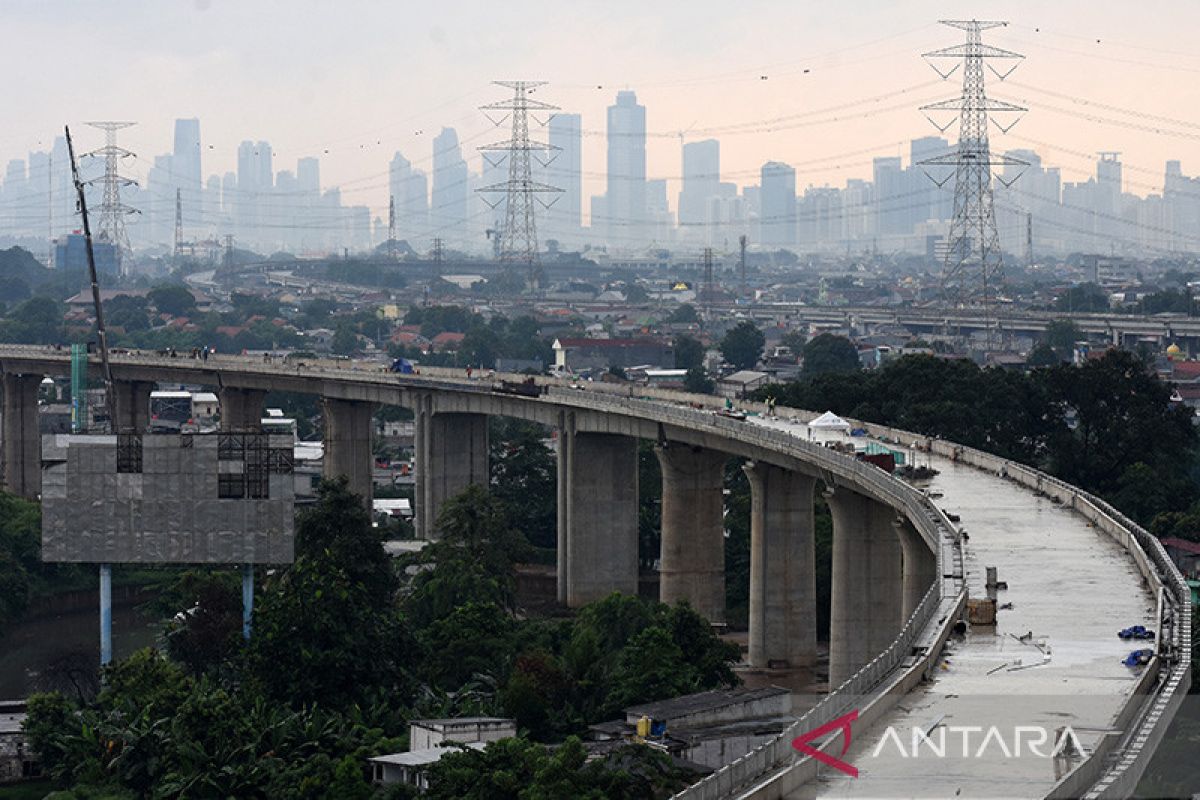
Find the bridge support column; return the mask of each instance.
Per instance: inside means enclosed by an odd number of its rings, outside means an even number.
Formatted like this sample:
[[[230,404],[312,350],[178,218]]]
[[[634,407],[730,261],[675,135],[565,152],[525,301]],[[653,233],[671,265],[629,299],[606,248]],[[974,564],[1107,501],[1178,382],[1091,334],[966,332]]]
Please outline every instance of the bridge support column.
[[[906,519],[898,517],[892,521],[897,533],[902,555],[902,622],[908,620],[934,581],[936,574],[936,558],[923,538]]]
[[[460,413],[431,413],[427,408],[416,413],[415,440],[417,448],[415,510],[418,538],[430,540],[439,538],[436,529],[437,516],[445,502],[471,485],[488,486],[490,482],[488,416],[484,414]]]
[[[151,382],[141,381],[115,381],[112,387],[116,417],[112,424],[112,431],[122,433],[142,433],[148,428],[150,417],[150,396],[155,384]]]
[[[558,593],[560,601],[571,607],[579,607],[615,592],[633,595],[638,594],[638,456],[636,439],[619,435],[575,432],[572,414],[570,420],[559,432],[558,477],[559,515],[558,546]]]
[[[261,430],[261,422],[263,415],[263,405],[267,392],[263,390],[231,387],[223,387],[219,390],[220,420],[220,429],[225,432],[257,432]]]
[[[811,667],[816,661],[816,610],[813,496],[814,477],[753,460],[744,466],[752,492],[749,619],[749,662],[752,667]]]
[[[889,645],[901,627],[902,599],[901,556],[900,543],[894,525],[895,511],[888,506],[843,487],[827,494],[833,524],[830,659],[830,689],[834,689]]]
[[[38,392],[43,376],[3,373],[3,432],[4,482],[9,492],[31,499],[37,499],[41,486],[41,447],[38,417]]]
[[[369,402],[324,398],[324,438],[323,475],[327,478],[346,476],[350,490],[362,497],[369,511],[372,501],[372,473],[374,461],[371,446],[372,420],[376,405]]]
[[[725,576],[723,498],[725,453],[676,443],[654,448],[662,470],[660,601],[669,605],[684,599],[711,623],[725,622]]]

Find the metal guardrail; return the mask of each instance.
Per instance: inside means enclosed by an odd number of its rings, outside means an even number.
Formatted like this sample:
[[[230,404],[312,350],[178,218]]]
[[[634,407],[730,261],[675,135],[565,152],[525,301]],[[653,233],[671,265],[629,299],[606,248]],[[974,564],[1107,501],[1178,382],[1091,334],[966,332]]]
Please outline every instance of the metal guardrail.
[[[651,401],[624,396],[622,388],[587,385],[591,391],[566,390],[566,381],[541,379],[537,383],[550,386],[547,399],[565,405],[633,415],[683,427],[708,429],[818,465],[829,473],[868,488],[902,512],[927,539],[937,543],[938,576],[946,576],[950,567],[951,585],[958,595],[965,593],[961,544],[955,530],[941,510],[919,492],[876,468],[784,432],[716,416],[710,412],[670,405],[670,396]],[[1172,704],[1186,691],[1192,651],[1190,589],[1157,539],[1104,501],[1045,473],[969,448],[937,440],[937,444],[981,463],[1001,463],[1005,473],[1036,490],[1048,486],[1091,508],[1092,513],[1129,532],[1135,550],[1154,565],[1159,584],[1170,595],[1171,603],[1161,603],[1164,627],[1170,626],[1170,637],[1159,636],[1157,650],[1167,670],[1137,725],[1113,757],[1103,762],[1095,758],[1076,769],[1096,774],[1087,797],[1109,797],[1140,760],[1149,756],[1144,745],[1170,721]],[[850,702],[871,692],[908,657],[917,638],[933,620],[944,598],[942,579],[936,580],[891,645],[778,736],[675,796],[675,800],[725,797],[791,759],[798,762],[789,742],[800,732],[824,725],[846,712]],[[298,363],[259,362],[243,357],[221,355],[194,366],[248,374],[281,373],[343,381],[351,371],[356,379],[416,388],[445,389],[451,383],[459,390],[490,392],[488,381],[467,379],[460,370],[427,368],[424,375],[395,375],[383,369],[315,358]],[[5,345],[0,346],[0,362],[6,352],[22,357],[69,361],[69,352],[39,346]],[[113,363],[148,363],[181,367],[192,358],[134,352],[115,354]],[[932,445],[927,437],[872,425],[866,426],[889,436],[921,439]],[[498,378],[523,380],[526,376],[494,375]],[[688,395],[679,394],[677,402],[686,403]],[[955,563],[945,564],[948,553]]]

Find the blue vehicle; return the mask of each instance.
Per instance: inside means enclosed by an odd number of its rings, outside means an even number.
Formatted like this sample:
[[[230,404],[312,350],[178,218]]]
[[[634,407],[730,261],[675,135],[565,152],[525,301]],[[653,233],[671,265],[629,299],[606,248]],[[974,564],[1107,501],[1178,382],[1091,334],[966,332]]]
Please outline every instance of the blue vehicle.
[[[415,374],[413,363],[403,358],[396,358],[391,365],[390,371],[394,373],[405,374]]]

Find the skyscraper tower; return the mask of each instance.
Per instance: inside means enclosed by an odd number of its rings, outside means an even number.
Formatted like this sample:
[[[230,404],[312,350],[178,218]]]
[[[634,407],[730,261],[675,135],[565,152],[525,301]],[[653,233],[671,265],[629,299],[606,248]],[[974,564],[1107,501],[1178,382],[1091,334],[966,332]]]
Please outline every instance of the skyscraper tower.
[[[615,104],[607,108],[607,192],[604,208],[607,218],[609,245],[632,247],[641,243],[645,233],[647,201],[646,196],[646,108],[638,103],[635,92],[626,90],[618,92]]]
[[[708,202],[720,192],[720,146],[717,140],[709,139],[685,144],[682,148],[682,184],[677,203],[678,223],[681,228],[689,226],[704,226],[708,221]]]
[[[479,191],[483,193],[503,193],[506,205],[499,255],[501,262],[526,264],[529,272],[528,280],[531,289],[537,286],[538,245],[536,229],[535,202],[541,202],[538,195],[560,193],[561,189],[533,180],[531,160],[534,152],[550,154],[553,146],[529,139],[528,120],[530,111],[552,112],[558,107],[528,97],[530,92],[546,83],[538,81],[494,81],[496,85],[512,89],[514,93],[512,100],[481,106],[482,111],[507,111],[513,120],[510,140],[482,146],[478,149],[484,153],[506,152],[508,161],[508,179],[504,182],[481,187]]]
[[[794,247],[796,242],[796,203],[795,170],[787,164],[771,161],[761,167],[760,232],[759,238],[763,245],[783,248]]]
[[[556,156],[545,170],[546,182],[563,190],[559,200],[543,215],[549,224],[545,237],[578,241],[582,220],[581,214],[582,206],[582,122],[580,114],[556,113],[551,118],[548,125],[548,136],[551,147],[555,149]]]
[[[966,43],[924,54],[936,71],[946,79],[961,66],[963,73],[963,88],[959,97],[923,106],[922,110],[934,125],[944,132],[953,124],[954,119],[942,126],[929,115],[949,111],[956,112],[959,126],[959,142],[955,152],[921,161],[923,167],[952,167],[955,182],[954,213],[947,240],[942,279],[943,300],[948,307],[980,305],[986,314],[989,347],[993,344],[994,300],[1003,277],[1002,253],[996,225],[991,182],[993,165],[1024,166],[1023,162],[1008,156],[993,156],[990,151],[988,135],[989,112],[1018,113],[1026,110],[1022,107],[988,97],[985,90],[984,75],[985,58],[1012,62],[1004,72],[988,65],[1001,81],[1019,65],[1025,56],[981,43],[981,31],[1006,26],[1007,22],[970,20],[943,20],[942,24],[965,31]],[[952,59],[959,62],[946,72],[939,69],[931,59]],[[993,120],[1003,133],[1018,121],[1014,119],[1006,127]],[[945,184],[948,174],[938,185]]]
[[[200,224],[202,177],[200,127],[200,119],[176,119],[174,130],[174,147],[171,162],[171,170],[176,189],[182,190],[182,197],[185,216],[185,224],[193,229]]]
[[[462,157],[457,132],[452,128],[443,128],[433,141],[433,167],[430,218],[430,228],[435,231],[447,231],[447,238],[457,239],[460,244],[463,240],[467,218],[468,174],[467,164]]]
[[[132,122],[103,121],[85,123],[90,126],[105,131],[106,141],[105,146],[89,153],[89,157],[104,157],[105,171],[101,178],[88,181],[87,185],[99,184],[104,187],[98,222],[99,235],[115,246],[121,275],[127,273],[131,250],[125,227],[125,217],[140,213],[137,209],[122,203],[120,193],[122,186],[135,186],[136,182],[120,175],[119,166],[121,160],[136,155],[130,151],[117,146],[116,137],[117,131],[137,124]]]

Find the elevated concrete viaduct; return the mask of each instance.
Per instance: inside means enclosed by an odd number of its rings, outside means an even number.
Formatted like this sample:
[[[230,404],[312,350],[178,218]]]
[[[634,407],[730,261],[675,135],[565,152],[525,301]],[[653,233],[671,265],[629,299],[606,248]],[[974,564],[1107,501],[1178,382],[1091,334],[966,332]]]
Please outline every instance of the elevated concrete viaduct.
[[[418,531],[435,538],[437,513],[446,500],[469,485],[489,482],[487,418],[508,416],[542,423],[557,432],[558,598],[574,608],[616,591],[636,593],[638,558],[638,440],[654,441],[663,476],[660,598],[687,601],[715,623],[724,620],[722,486],[728,461],[741,460],[752,492],[748,664],[754,668],[810,667],[816,659],[813,494],[819,480],[834,518],[829,696],[781,735],[681,794],[695,800],[784,797],[817,773],[791,746],[791,736],[835,721],[855,704],[863,726],[900,713],[899,698],[915,696],[925,678],[933,678],[943,646],[965,608],[969,572],[959,528],[926,496],[869,464],[811,442],[788,429],[789,419],[732,420],[716,414],[712,398],[602,385],[575,388],[553,379],[539,379],[543,391],[531,397],[451,370],[426,369],[419,375],[395,375],[373,366],[325,363],[271,364],[225,355],[208,361],[118,353],[111,366],[118,385],[118,427],[145,424],[139,399],[156,380],[220,387],[223,423],[230,429],[256,424],[265,392],[276,390],[319,395],[325,412],[325,474],[346,476],[354,490],[370,502],[372,415],[381,404],[412,408],[416,421]],[[1112,710],[1082,715],[1140,733],[1120,740],[1101,738],[1096,753],[1068,774],[1073,788],[1126,787],[1146,765],[1145,744],[1158,738],[1190,681],[1187,588],[1154,539],[1097,501],[1040,473],[947,443],[866,425],[875,437],[936,453],[944,471],[962,467],[1020,497],[1052,496],[1067,516],[1082,514],[1090,523],[1074,528],[1077,545],[1107,533],[1123,555],[1114,560],[1120,571],[1098,573],[1089,586],[1127,579],[1135,595],[1128,608],[1158,608],[1162,630],[1152,670],[1155,681],[1091,681],[1092,701]],[[36,392],[42,376],[68,374],[69,355],[51,348],[2,345],[4,480],[10,491],[37,498],[40,466]],[[1035,524],[1015,502],[996,517],[996,526],[1033,531]],[[900,785],[919,787],[921,764],[893,764]],[[1005,792],[1011,772],[989,784],[986,771],[976,771],[981,794]],[[1024,599],[1030,609],[1059,599],[1050,581],[1045,592]],[[1039,774],[1032,795],[1062,794]],[[1042,691],[1062,692],[1062,674]],[[1004,493],[989,483],[971,492]],[[975,512],[984,523],[990,518],[986,506]],[[899,777],[915,769],[909,784]],[[1136,583],[1127,564],[1137,565]]]

